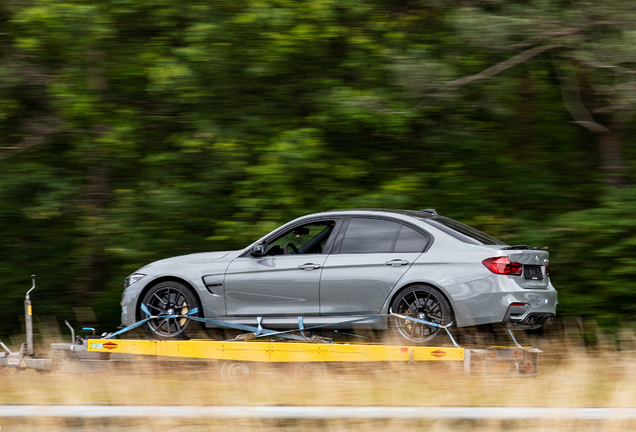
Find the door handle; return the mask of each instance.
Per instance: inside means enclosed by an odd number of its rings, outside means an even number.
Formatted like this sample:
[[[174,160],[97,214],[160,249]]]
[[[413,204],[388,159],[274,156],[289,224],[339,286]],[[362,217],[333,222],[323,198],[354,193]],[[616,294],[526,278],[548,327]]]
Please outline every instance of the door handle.
[[[298,269],[305,270],[311,270],[318,269],[322,266],[321,265],[312,263],[308,263],[298,266]]]
[[[384,264],[391,266],[397,267],[410,264],[409,263],[409,261],[405,260],[397,259],[393,259],[395,260],[388,261]]]

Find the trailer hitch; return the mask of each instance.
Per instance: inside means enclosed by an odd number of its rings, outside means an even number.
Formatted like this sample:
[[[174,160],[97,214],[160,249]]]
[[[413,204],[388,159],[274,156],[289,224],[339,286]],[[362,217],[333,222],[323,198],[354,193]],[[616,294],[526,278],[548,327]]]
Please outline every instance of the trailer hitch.
[[[26,340],[21,346],[19,352],[13,352],[0,340],[0,346],[5,350],[0,357],[0,366],[16,367],[21,369],[30,368],[38,370],[40,372],[49,372],[53,370],[54,364],[52,359],[39,356],[35,356],[33,340],[33,315],[32,304],[30,294],[36,287],[35,281],[36,275],[31,275],[32,283],[32,287],[26,292],[24,303],[25,318]]]

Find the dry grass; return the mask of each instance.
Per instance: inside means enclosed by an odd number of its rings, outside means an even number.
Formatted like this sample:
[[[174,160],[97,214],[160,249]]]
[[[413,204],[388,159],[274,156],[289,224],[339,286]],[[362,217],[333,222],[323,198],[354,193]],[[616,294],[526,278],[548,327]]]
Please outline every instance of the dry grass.
[[[0,375],[0,404],[57,405],[109,404],[116,405],[207,405],[220,406],[245,405],[430,406],[586,407],[636,407],[636,353],[633,349],[635,338],[632,332],[625,332],[617,340],[611,341],[600,338],[594,348],[584,347],[579,339],[570,336],[545,338],[534,342],[543,350],[539,378],[467,377],[443,364],[399,364],[331,365],[328,377],[302,378],[295,376],[290,365],[263,364],[256,368],[255,377],[242,382],[224,383],[220,377],[217,363],[165,362],[147,360],[124,364],[95,364],[93,369],[41,375],[32,370]],[[630,430],[636,427],[622,422],[551,421],[430,421],[376,420],[300,421],[285,420],[125,420],[121,421],[40,419],[36,420],[0,419],[1,431],[28,430],[219,430],[410,430],[496,430]]]

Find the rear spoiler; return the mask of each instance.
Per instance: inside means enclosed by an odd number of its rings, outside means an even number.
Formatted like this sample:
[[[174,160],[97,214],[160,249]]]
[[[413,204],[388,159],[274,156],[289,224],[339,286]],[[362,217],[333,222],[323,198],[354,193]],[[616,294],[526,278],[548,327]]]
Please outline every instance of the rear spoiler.
[[[541,248],[535,247],[530,247],[526,245],[512,245],[514,246],[510,246],[502,247],[501,250],[547,250],[549,246],[545,246]]]

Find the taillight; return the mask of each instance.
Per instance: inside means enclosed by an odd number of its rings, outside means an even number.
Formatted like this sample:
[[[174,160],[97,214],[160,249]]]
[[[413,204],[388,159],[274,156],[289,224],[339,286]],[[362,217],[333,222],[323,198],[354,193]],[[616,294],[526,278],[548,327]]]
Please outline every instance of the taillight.
[[[522,264],[512,262],[506,257],[492,257],[494,258],[489,258],[482,261],[482,264],[492,272],[496,274],[500,274],[518,276],[522,275]]]
[[[546,277],[550,275],[550,266],[548,263],[546,266]]]

